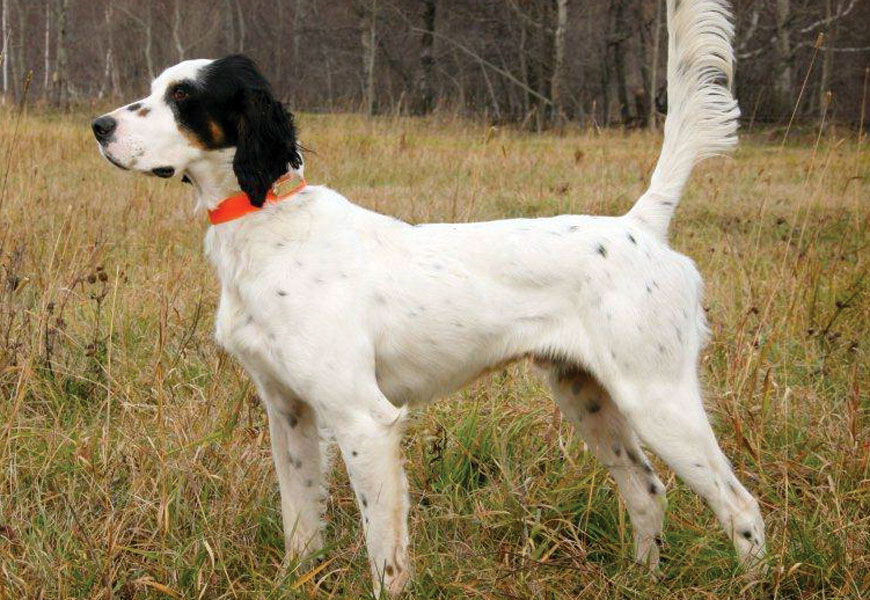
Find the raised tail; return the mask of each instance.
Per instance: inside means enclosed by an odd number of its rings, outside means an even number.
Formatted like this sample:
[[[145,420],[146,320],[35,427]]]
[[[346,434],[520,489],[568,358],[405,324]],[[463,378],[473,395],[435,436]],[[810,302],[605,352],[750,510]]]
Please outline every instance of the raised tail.
[[[732,40],[734,32],[728,0],[667,0],[668,53],[667,84],[668,111],[664,127],[664,139],[661,153],[647,190],[627,214],[637,219],[662,238],[666,237],[669,223],[694,165],[705,158],[730,151],[736,145],[739,109],[730,89],[733,73],[733,53]]]

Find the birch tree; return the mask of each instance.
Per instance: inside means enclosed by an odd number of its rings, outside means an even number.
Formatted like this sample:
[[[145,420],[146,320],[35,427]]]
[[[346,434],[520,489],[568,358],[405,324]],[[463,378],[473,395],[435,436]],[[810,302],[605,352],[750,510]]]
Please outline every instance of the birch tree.
[[[775,80],[775,88],[778,102],[781,109],[787,108],[794,89],[792,64],[793,60],[791,38],[791,30],[792,26],[790,0],[776,0],[776,45],[778,56],[778,70]]]
[[[141,28],[144,36],[143,53],[149,78],[154,79],[156,75],[153,53],[153,46],[154,34],[153,36],[154,25],[152,9],[152,3],[148,2],[146,5],[145,18],[140,17],[133,12],[123,8],[122,9],[127,15],[131,19]]]
[[[104,69],[103,80],[98,94],[98,98],[103,98],[107,88],[111,88],[112,97],[120,97],[120,86],[118,70],[115,57],[114,40],[113,3],[108,1],[105,10],[105,24],[107,44]]]
[[[53,78],[53,82],[55,90],[55,97],[54,102],[56,106],[63,106],[68,102],[69,98],[68,65],[66,44],[67,42],[67,19],[69,7],[69,0],[57,0],[56,7],[56,63]]]
[[[553,114],[555,121],[560,123],[564,114],[562,102],[562,83],[564,59],[565,55],[565,32],[567,24],[568,11],[567,10],[567,0],[556,0],[556,18],[553,47],[553,63],[550,95],[553,106]]]

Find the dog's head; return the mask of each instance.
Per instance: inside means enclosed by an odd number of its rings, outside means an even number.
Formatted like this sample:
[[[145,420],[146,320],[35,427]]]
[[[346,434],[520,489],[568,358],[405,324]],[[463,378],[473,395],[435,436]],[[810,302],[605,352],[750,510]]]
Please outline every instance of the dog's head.
[[[200,162],[214,157],[215,153],[234,150],[232,166],[240,187],[257,207],[262,205],[266,193],[273,183],[290,168],[300,169],[302,161],[296,142],[293,117],[274,97],[268,83],[250,59],[239,54],[216,60],[191,60],[182,62],[166,70],[152,82],[149,96],[99,117],[91,123],[102,155],[117,167],[168,177],[184,173]]]

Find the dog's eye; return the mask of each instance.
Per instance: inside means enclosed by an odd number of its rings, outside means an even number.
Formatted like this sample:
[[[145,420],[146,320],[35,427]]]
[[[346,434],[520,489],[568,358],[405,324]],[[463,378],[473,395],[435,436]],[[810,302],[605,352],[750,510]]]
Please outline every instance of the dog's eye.
[[[188,98],[188,91],[182,87],[174,88],[173,95],[173,99],[176,101],[182,101]]]

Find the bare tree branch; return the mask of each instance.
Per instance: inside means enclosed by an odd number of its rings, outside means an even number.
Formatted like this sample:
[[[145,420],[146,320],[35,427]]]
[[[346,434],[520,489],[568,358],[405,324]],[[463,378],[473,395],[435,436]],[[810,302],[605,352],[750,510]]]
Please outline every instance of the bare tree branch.
[[[549,98],[541,94],[522,82],[509,72],[492,63],[464,45],[444,35],[434,31],[433,34],[436,38],[441,39],[450,44],[462,52],[473,58],[490,69],[500,74],[513,83],[531,95],[552,107],[553,103]],[[412,27],[411,30],[417,33],[421,33],[425,30],[417,27]]]
[[[849,5],[844,11],[842,8],[842,4],[838,4],[838,9],[837,13],[830,17],[819,20],[799,30],[799,33],[808,33],[820,27],[841,19],[847,16],[852,12],[857,3],[857,0],[851,0]]]

